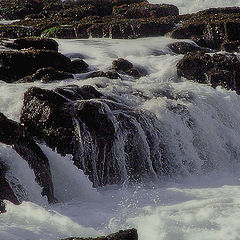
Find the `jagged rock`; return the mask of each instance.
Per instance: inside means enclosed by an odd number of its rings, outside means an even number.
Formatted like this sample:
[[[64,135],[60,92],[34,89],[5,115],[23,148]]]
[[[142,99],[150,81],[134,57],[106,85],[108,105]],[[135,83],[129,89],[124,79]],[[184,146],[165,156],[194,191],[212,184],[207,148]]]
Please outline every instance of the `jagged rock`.
[[[56,201],[53,192],[53,187],[50,168],[49,163],[47,158],[44,154],[39,147],[30,136],[25,128],[21,125],[11,120],[7,119],[7,117],[0,113],[0,142],[5,143],[3,144],[11,145],[16,152],[28,163],[30,168],[32,168],[36,176],[36,180],[39,184],[43,188],[42,193],[43,196],[47,196],[49,202],[51,203]],[[0,198],[3,199],[8,199],[14,203],[18,203],[12,194],[6,181],[5,185],[5,190],[9,192],[9,198]],[[2,177],[3,179],[4,168],[2,166]]]
[[[73,74],[61,71],[55,70],[54,68],[48,67],[50,68],[42,68],[36,71],[33,75],[27,76],[17,81],[19,83],[24,83],[29,82],[40,81],[46,83],[48,83],[57,80],[62,80],[70,78],[72,79],[74,78]]]
[[[171,50],[172,51],[177,54],[185,54],[189,52],[193,52],[200,51],[208,52],[209,50],[205,49],[207,48],[200,47],[188,42],[175,42],[168,45],[168,46]]]
[[[161,143],[161,133],[155,124],[158,119],[152,114],[135,109],[118,102],[111,97],[106,97],[90,86],[81,87],[73,86],[58,88],[53,91],[36,88],[31,88],[24,94],[24,102],[21,117],[21,121],[32,135],[45,142],[50,147],[57,150],[61,155],[72,154],[74,164],[86,174],[93,183],[94,186],[103,186],[109,184],[119,184],[125,181],[134,182],[139,182],[151,179],[155,179],[157,175],[170,175],[178,168],[166,159],[162,159],[165,155],[160,152],[165,150]],[[149,151],[146,153],[146,147]]]
[[[84,60],[80,59],[75,59],[77,60],[73,60],[71,63],[71,72],[74,73],[83,73],[88,71],[88,68],[89,66]]]
[[[229,52],[236,52],[240,51],[240,40],[236,41],[231,41],[228,40],[224,41],[221,45],[221,50]]]
[[[18,50],[31,48],[34,49],[50,50],[58,52],[58,44],[55,40],[51,39],[43,38],[19,38],[15,40],[14,39],[13,43],[6,43],[5,46],[11,48],[18,49]]]
[[[175,16],[179,15],[179,11],[177,7],[173,5],[163,4],[151,4],[144,2],[142,3],[134,4],[117,6],[113,8],[113,16],[115,17],[127,19],[144,18],[157,18],[169,16]]]
[[[57,70],[68,72],[72,72],[72,67],[71,60],[63,55],[59,53],[53,51],[41,50],[29,50],[27,51],[6,51],[0,52],[0,59],[1,63],[0,70],[0,74],[1,80],[5,81],[10,83],[18,80],[24,77],[35,73],[38,69],[42,68],[51,67]]]
[[[220,85],[228,89],[236,90],[238,93],[240,89],[240,62],[237,56],[233,54],[214,54],[211,56],[202,52],[195,52],[197,53],[190,52],[183,57],[183,59],[178,62],[177,67],[178,75],[186,78],[192,80],[202,83],[210,83],[214,87]]]
[[[117,71],[124,71],[124,72],[129,70],[133,68],[133,64],[127,60],[122,58],[120,58],[118,59],[113,61],[112,64],[112,68]]]
[[[109,71],[105,72],[101,71],[99,71],[91,73],[85,77],[89,78],[104,77],[111,79],[121,79],[121,77],[117,72]]]
[[[63,239],[61,240],[138,240],[138,236],[137,231],[136,229],[130,229],[126,230],[120,230],[119,232],[112,234],[111,234],[107,236],[103,236],[95,238],[88,238],[74,237]]]

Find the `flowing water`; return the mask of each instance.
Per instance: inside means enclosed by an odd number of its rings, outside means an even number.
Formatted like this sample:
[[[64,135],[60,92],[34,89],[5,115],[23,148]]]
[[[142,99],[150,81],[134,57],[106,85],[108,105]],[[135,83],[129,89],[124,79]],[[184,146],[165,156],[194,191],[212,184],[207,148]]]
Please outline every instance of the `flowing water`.
[[[104,78],[96,78],[84,80],[84,74],[75,75],[75,79],[61,81],[48,84],[39,83],[11,84],[0,82],[0,111],[13,120],[18,121],[22,105],[23,94],[31,85],[49,89],[70,84],[97,86],[99,91],[120,101],[133,108],[155,114],[157,121],[155,128],[150,129],[152,133],[161,132],[161,139],[167,147],[168,158],[180,169],[182,174],[141,184],[129,185],[125,182],[120,186],[113,185],[95,189],[86,176],[72,164],[71,156],[62,157],[44,145],[40,146],[49,159],[53,178],[54,192],[59,203],[51,205],[41,195],[41,188],[35,183],[33,173],[24,160],[9,147],[3,144],[0,145],[0,158],[7,162],[10,167],[8,178],[18,195],[24,201],[19,207],[7,202],[7,213],[0,215],[0,240],[30,240],[34,239],[51,240],[72,236],[93,237],[132,227],[137,228],[140,240],[150,239],[155,240],[240,240],[240,176],[239,172],[240,154],[240,97],[234,92],[219,88],[215,89],[177,77],[176,64],[182,57],[171,52],[166,45],[177,40],[161,37],[130,40],[97,39],[81,40],[58,40],[61,52],[70,57],[83,57],[93,70],[108,70],[113,60],[122,57],[147,70],[148,75],[137,80],[122,75],[123,80],[115,80]],[[235,6],[239,5],[239,0],[217,0],[213,1],[197,0],[181,0],[161,1],[153,0],[154,4],[162,2],[176,4],[183,13],[201,10],[208,7]]]

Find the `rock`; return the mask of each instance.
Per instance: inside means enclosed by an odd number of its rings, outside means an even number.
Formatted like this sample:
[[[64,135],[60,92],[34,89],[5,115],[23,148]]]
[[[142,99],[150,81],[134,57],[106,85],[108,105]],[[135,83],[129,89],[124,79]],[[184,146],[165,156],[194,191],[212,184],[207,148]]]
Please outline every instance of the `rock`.
[[[75,27],[70,25],[71,26],[64,26],[58,27],[60,26],[55,27],[51,27],[47,29],[46,29],[41,33],[41,37],[46,37],[64,39],[72,39],[77,38],[75,30]]]
[[[29,89],[24,96],[24,102],[21,117],[21,123],[27,127],[28,131],[40,141],[44,141],[47,145],[61,154],[72,154],[74,164],[86,174],[95,187],[111,184],[120,184],[125,181],[136,182],[153,179],[158,175],[171,174],[171,171],[176,170],[176,166],[174,166],[166,159],[161,159],[161,154],[155,151],[159,149],[160,139],[160,134],[159,130],[152,132],[151,129],[156,129],[157,118],[153,115],[130,107],[100,93],[94,88],[90,86],[85,86],[80,88],[76,86],[68,86],[55,89],[54,91],[46,90],[34,87]],[[145,148],[149,150],[146,155]]]
[[[148,3],[148,1],[146,0],[111,0],[113,5],[116,6],[124,5],[128,5],[136,3]]]
[[[113,20],[109,22],[105,23],[98,23],[94,24],[90,27],[87,30],[88,35],[94,38],[97,37],[97,38],[106,37],[110,37],[114,39],[133,39],[137,38],[144,37],[163,36],[164,35],[173,29],[174,25],[173,23],[165,23],[158,19],[132,19],[130,20],[122,19],[120,20]]]
[[[224,41],[221,45],[221,49],[222,51],[233,52],[238,52],[240,49],[240,40],[236,41],[231,41],[228,40]]]
[[[4,204],[2,200],[7,200],[15,204],[20,204],[20,202],[14,193],[7,180],[5,176],[5,175],[7,171],[7,166],[3,163],[5,162],[0,161],[0,181],[1,185],[0,192],[0,213],[6,212]]]
[[[133,68],[133,64],[127,60],[122,58],[120,58],[118,59],[113,61],[112,64],[112,69],[116,70],[117,71],[123,71],[125,72]]]
[[[7,19],[13,20],[14,19],[22,19],[26,16],[30,14],[36,14],[40,13],[44,5],[42,1],[32,0],[2,0],[0,3],[0,13],[2,18]]]
[[[126,74],[135,78],[140,78],[142,76],[139,70],[135,68],[132,68],[130,69],[125,72]]]
[[[137,231],[136,229],[130,229],[126,230],[120,230],[119,232],[112,234],[111,234],[107,236],[103,236],[95,238],[89,238],[73,237],[65,239],[61,239],[64,240],[97,240],[138,240],[138,236]]]
[[[58,44],[55,40],[51,39],[43,38],[19,38],[15,40],[14,39],[13,43],[7,44],[4,46],[20,50],[25,49],[32,48],[30,49],[35,49],[50,50],[58,52]]]
[[[24,83],[29,82],[40,81],[46,83],[48,83],[57,80],[62,80],[70,78],[72,79],[74,78],[73,74],[61,71],[55,70],[54,68],[50,67],[48,68],[42,68],[36,71],[33,75],[27,76],[17,81],[19,83]]]
[[[1,60],[0,72],[1,80],[10,83],[18,80],[22,78],[35,73],[38,69],[50,67],[54,68],[54,69],[66,72],[72,72],[72,67],[71,60],[63,55],[59,53],[53,51],[45,50],[29,50],[27,51],[6,51],[0,52],[0,62]]]
[[[187,42],[175,42],[168,45],[168,46],[171,50],[172,51],[177,54],[185,54],[189,52],[193,52],[200,51],[208,52],[206,48],[200,47],[191,43]]]
[[[142,3],[126,5],[116,6],[113,9],[113,16],[116,17],[125,19],[146,18],[157,18],[169,16],[175,16],[179,15],[179,11],[177,7],[173,5],[163,4],[151,4],[144,2]]]
[[[88,78],[92,78],[101,77],[105,77],[111,79],[121,79],[121,77],[117,72],[109,71],[105,72],[101,71],[95,71],[97,72],[90,73],[90,74],[85,77]]]
[[[80,59],[75,59],[77,60],[73,60],[71,63],[71,72],[74,73],[83,73],[88,71],[88,68],[89,66],[84,60]]]
[[[211,56],[202,52],[190,52],[183,57],[183,59],[178,62],[177,67],[178,75],[186,78],[192,80],[202,83],[210,83],[214,87],[219,86],[219,85],[229,89],[236,90],[238,93],[240,89],[240,62],[237,56],[233,54],[214,54]]]
[[[47,158],[44,154],[39,147],[30,136],[25,128],[21,125],[11,120],[7,119],[7,117],[0,113],[0,142],[5,143],[3,144],[11,145],[16,152],[28,163],[30,168],[33,169],[34,173],[36,177],[36,180],[43,189],[42,191],[42,195],[47,197],[49,202],[51,203],[56,201],[53,192],[53,187],[50,168],[49,163]],[[9,196],[10,200],[14,203],[18,203],[11,193],[8,185],[5,184],[6,191],[9,191]],[[2,167],[2,173],[4,173],[4,167]],[[4,199],[9,199],[7,198],[1,198]]]

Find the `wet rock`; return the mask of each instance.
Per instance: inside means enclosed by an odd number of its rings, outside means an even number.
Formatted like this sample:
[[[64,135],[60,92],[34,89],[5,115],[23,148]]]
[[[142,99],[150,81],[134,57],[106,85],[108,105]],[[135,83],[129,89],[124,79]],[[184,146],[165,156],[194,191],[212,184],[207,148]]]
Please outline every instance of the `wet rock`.
[[[136,182],[153,179],[158,175],[169,174],[176,168],[166,159],[163,165],[161,159],[161,155],[159,146],[161,137],[160,131],[156,129],[156,117],[150,113],[137,110],[115,100],[100,93],[95,88],[88,86],[78,87],[74,85],[55,89],[54,91],[46,90],[34,87],[29,89],[24,96],[24,102],[21,117],[21,122],[27,127],[28,131],[40,141],[43,141],[50,147],[57,150],[61,155],[72,154],[74,164],[86,174],[92,182],[94,186],[102,186],[110,184],[120,184],[125,181]],[[155,128],[155,132],[150,130]],[[148,153],[145,152],[147,147]]]
[[[95,240],[138,240],[138,236],[137,231],[136,229],[129,229],[127,230],[120,230],[119,232],[112,234],[111,234],[107,236],[103,236],[95,238],[88,238],[74,237],[63,239],[62,240]]]
[[[172,50],[170,51],[172,51],[177,54],[185,54],[189,52],[203,51],[205,52],[209,51],[208,49],[201,47],[198,46],[188,42],[174,42],[176,43],[172,43],[167,46]]]
[[[41,33],[41,37],[57,38],[62,39],[73,39],[77,38],[76,32],[75,31],[75,27],[71,25],[69,26],[59,26],[51,27],[47,29],[46,29]]]
[[[0,58],[1,62],[0,71],[1,80],[5,81],[10,83],[18,80],[24,77],[35,73],[38,69],[42,68],[51,67],[57,70],[68,72],[71,72],[72,69],[71,60],[63,55],[59,53],[53,51],[41,50],[30,50],[26,51],[6,51],[0,52]]]
[[[148,1],[146,0],[111,0],[113,5],[116,6],[124,5],[128,5],[136,3],[148,3]]]
[[[73,60],[71,63],[71,72],[74,73],[83,73],[88,71],[88,68],[89,66],[84,60],[80,59],[75,59],[77,60]]]
[[[113,61],[112,64],[112,69],[116,70],[117,71],[123,71],[125,72],[133,68],[133,64],[127,60],[122,58],[120,58],[118,59]]]
[[[142,76],[139,70],[135,68],[132,68],[130,69],[125,72],[126,74],[135,78],[140,78]]]
[[[236,90],[238,93],[240,89],[240,62],[237,56],[233,54],[216,54],[210,55],[200,52],[194,53],[192,52],[185,55],[182,60],[179,61],[177,65],[178,75],[186,78],[192,80],[202,83],[210,83],[213,88],[220,85],[228,89]]]
[[[58,44],[55,40],[51,39],[43,38],[19,38],[15,40],[14,39],[13,43],[6,44],[5,46],[11,48],[17,49],[19,50],[26,49],[30,48],[35,49],[50,50],[58,52]]]
[[[51,203],[56,201],[53,192],[53,187],[50,168],[49,163],[47,158],[44,154],[39,147],[30,136],[25,128],[21,125],[11,120],[7,119],[7,117],[0,113],[0,142],[5,143],[3,144],[11,145],[16,152],[28,163],[30,168],[33,169],[37,181],[42,188],[43,186],[42,195],[47,197],[49,202]],[[5,187],[6,191],[9,191],[9,198],[14,203],[18,203],[12,194],[6,182]],[[5,169],[2,167],[3,171]],[[9,199],[7,198],[2,198],[5,199]],[[4,173],[4,171],[1,172]]]
[[[73,74],[61,71],[55,70],[54,68],[48,67],[50,68],[42,68],[36,71],[33,75],[27,76],[17,81],[19,83],[24,83],[29,82],[40,81],[46,83],[48,83],[57,80],[62,80],[70,78],[72,79],[74,78]]]
[[[26,16],[30,14],[36,14],[40,13],[43,7],[44,6],[43,1],[31,0],[2,0],[0,3],[0,13],[2,18],[11,20],[16,19],[22,19]]]
[[[7,200],[15,204],[20,204],[20,202],[17,197],[14,193],[14,192],[10,186],[6,178],[7,167],[4,162],[0,161],[0,181],[1,185],[0,192],[0,213],[2,213],[6,211],[5,208],[5,206],[2,200]]]
[[[87,78],[92,78],[101,77],[105,77],[111,79],[121,79],[121,77],[117,72],[109,71],[105,72],[101,71],[96,71],[98,72],[94,72],[88,75],[87,74]]]
[[[175,16],[179,15],[179,11],[177,7],[173,5],[163,4],[151,4],[147,3],[143,2],[145,3],[125,5],[117,6],[113,8],[113,16],[116,17],[125,19],[146,18],[157,18],[169,16]]]

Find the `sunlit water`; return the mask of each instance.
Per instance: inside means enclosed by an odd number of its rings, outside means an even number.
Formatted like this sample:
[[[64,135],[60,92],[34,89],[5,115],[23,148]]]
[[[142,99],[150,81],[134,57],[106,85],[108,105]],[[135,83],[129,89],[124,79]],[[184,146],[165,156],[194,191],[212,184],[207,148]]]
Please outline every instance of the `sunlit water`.
[[[75,79],[56,82],[49,84],[38,83],[18,84],[8,84],[1,82],[0,87],[0,111],[10,118],[18,121],[22,105],[23,93],[32,85],[50,89],[71,84],[83,85],[88,84],[95,86],[104,94],[116,97],[126,104],[135,108],[147,110],[154,113],[162,126],[163,136],[169,147],[172,161],[189,163],[184,170],[187,174],[183,177],[178,176],[156,182],[139,185],[108,186],[100,189],[94,189],[86,176],[71,163],[71,156],[61,157],[44,145],[40,146],[49,159],[53,178],[54,192],[60,203],[48,205],[46,199],[40,196],[41,188],[35,183],[33,173],[24,161],[8,146],[1,144],[0,158],[6,160],[10,168],[9,179],[14,174],[25,191],[21,198],[26,200],[18,207],[7,201],[7,214],[0,214],[0,240],[28,240],[33,239],[56,240],[62,237],[77,236],[86,237],[103,235],[123,229],[133,227],[137,228],[140,240],[150,239],[155,240],[240,240],[240,177],[239,172],[240,150],[240,97],[234,92],[220,88],[214,89],[206,85],[202,85],[183,79],[178,79],[175,65],[183,55],[175,55],[168,49],[167,45],[175,40],[161,37],[131,40],[91,39],[87,40],[58,40],[61,53],[73,58],[81,56],[90,65],[92,70],[107,70],[111,68],[111,62],[119,57],[126,58],[135,65],[144,67],[150,74],[137,80],[130,77],[122,76],[123,80],[114,80],[103,78],[97,78],[84,80],[85,74],[75,75]],[[199,10],[208,7],[230,5],[238,5],[238,1],[175,1],[170,2],[179,6],[182,12]],[[171,111],[169,107],[180,107],[180,111]],[[194,172],[188,169],[194,163]],[[13,183],[16,179],[10,179]],[[163,1],[154,1],[159,3]]]

